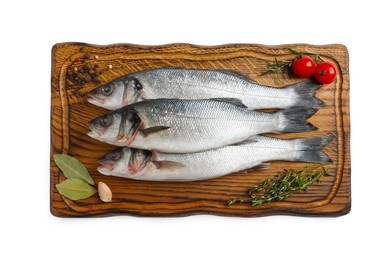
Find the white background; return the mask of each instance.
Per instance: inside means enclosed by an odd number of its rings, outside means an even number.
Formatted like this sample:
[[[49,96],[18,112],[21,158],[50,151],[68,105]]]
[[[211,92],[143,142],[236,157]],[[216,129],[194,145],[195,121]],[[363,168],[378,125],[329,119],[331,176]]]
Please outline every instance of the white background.
[[[386,1],[276,1],[195,1],[93,1],[89,2],[68,0],[62,1],[0,1],[0,104],[1,108],[0,139],[1,164],[0,195],[0,259],[121,259],[303,259],[355,259],[359,257],[373,259],[389,259],[388,245],[390,229],[388,212],[390,187],[388,156],[389,142],[389,55],[390,43],[388,38],[390,21]],[[152,45],[180,42],[208,45],[231,43],[259,43],[271,45],[290,43],[304,43],[319,44],[342,43],[349,48],[350,58],[352,129],[352,212],[346,216],[335,218],[309,218],[282,216],[255,218],[234,218],[210,216],[198,216],[179,218],[150,218],[120,217],[85,219],[66,219],[54,217],[49,213],[49,157],[50,81],[51,49],[53,44],[66,41],[78,41],[98,44],[129,43]]]

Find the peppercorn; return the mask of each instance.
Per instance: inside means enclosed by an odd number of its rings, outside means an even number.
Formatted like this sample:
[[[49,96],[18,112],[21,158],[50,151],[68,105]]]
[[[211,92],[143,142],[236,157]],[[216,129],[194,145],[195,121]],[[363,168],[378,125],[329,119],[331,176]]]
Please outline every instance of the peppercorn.
[[[85,79],[84,79],[86,83],[87,81],[87,83],[91,81],[92,79],[90,75],[86,75]]]
[[[92,67],[93,66],[89,63],[86,63],[84,67],[85,70],[90,70]]]

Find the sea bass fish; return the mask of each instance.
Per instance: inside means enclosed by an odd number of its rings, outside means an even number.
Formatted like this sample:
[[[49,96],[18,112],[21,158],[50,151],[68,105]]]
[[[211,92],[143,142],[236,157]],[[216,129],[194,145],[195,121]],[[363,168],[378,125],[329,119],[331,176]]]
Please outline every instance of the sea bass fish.
[[[314,96],[315,91],[320,85],[310,81],[306,81],[280,88],[261,85],[255,82],[248,77],[238,72],[221,70],[207,70],[164,67],[156,69],[140,71],[123,76],[112,81],[93,90],[88,93],[89,97],[88,101],[93,104],[112,110],[140,101],[151,99],[173,98],[178,99],[199,99],[222,98],[236,98],[241,100],[244,105],[253,110],[257,109],[274,108],[286,109],[296,106],[302,106],[320,108],[323,103]]]
[[[109,175],[140,180],[155,181],[195,181],[209,179],[252,168],[257,166],[264,167],[263,162],[278,160],[309,162],[327,163],[331,161],[329,158],[321,149],[329,143],[332,139],[331,137],[317,137],[286,140],[260,136],[255,136],[245,142],[212,150],[195,153],[181,154],[170,154],[127,148],[120,148],[102,157],[98,161],[102,166],[98,167],[98,171],[105,175]]]
[[[251,111],[236,99],[179,100],[175,99],[156,99],[136,103],[112,112],[93,120],[88,123],[90,129],[89,136],[104,142],[119,146],[125,146],[142,149],[174,153],[185,153],[203,151],[220,147],[240,142],[258,134],[265,133],[305,132],[316,129],[313,125],[304,121],[318,110],[310,108],[296,108],[269,113]]]

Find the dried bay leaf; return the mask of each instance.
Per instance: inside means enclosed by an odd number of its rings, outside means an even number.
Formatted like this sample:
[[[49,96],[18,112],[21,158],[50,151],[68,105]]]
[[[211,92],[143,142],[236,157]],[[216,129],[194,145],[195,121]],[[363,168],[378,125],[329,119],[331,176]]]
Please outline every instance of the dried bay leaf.
[[[59,193],[68,198],[74,200],[84,199],[89,197],[96,193],[97,191],[96,189],[85,182],[79,179],[75,179],[70,178],[72,179],[67,179],[64,181],[58,184],[56,184],[56,187],[59,192]]]
[[[78,160],[77,159],[65,154],[56,154],[58,155],[54,155],[54,160],[57,165],[68,179],[74,178],[77,179],[81,180],[88,183],[92,185],[94,184],[94,182],[88,171],[84,165]]]

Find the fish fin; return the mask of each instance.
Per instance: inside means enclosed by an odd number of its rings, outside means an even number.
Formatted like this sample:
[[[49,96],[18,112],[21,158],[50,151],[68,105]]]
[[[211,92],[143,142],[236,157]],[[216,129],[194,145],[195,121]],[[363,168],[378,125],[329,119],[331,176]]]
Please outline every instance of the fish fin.
[[[256,137],[252,137],[246,140],[242,141],[241,142],[230,145],[228,146],[237,146],[256,143],[258,142],[258,139]]]
[[[317,163],[331,163],[332,161],[322,150],[322,148],[329,144],[335,137],[326,136],[328,137],[318,137],[304,138],[296,139],[297,143],[297,148],[298,150],[294,159],[296,161],[310,162]]]
[[[168,129],[171,127],[159,126],[154,126],[156,127],[152,127],[144,129],[139,129],[139,132],[145,137],[149,136],[149,135],[163,131]]]
[[[225,74],[237,77],[243,80],[253,83],[258,84],[257,82],[256,82],[248,76],[242,73],[237,71],[225,70],[216,70],[218,71]]]
[[[297,95],[296,104],[295,106],[303,106],[308,107],[319,108],[323,107],[323,102],[315,96],[315,92],[321,85],[317,83],[312,80],[307,80],[302,82],[301,82],[288,86],[286,86],[286,88],[290,88],[294,90],[295,94]]]
[[[212,98],[209,100],[212,100],[217,101],[230,103],[238,106],[243,108],[247,108],[248,107],[244,105],[240,99],[234,98]]]
[[[262,170],[270,168],[270,164],[268,163],[260,163],[260,164],[254,167],[248,169],[245,171],[255,171]]]
[[[185,165],[181,163],[170,161],[152,161],[154,165],[155,165],[157,169],[164,171],[169,171],[179,169],[185,167]]]
[[[291,109],[278,111],[273,113],[280,114],[281,115],[279,126],[281,126],[281,129],[279,129],[274,133],[280,133],[301,132],[315,131],[317,128],[310,123],[305,121],[318,111],[317,109],[305,107],[296,107]]]

